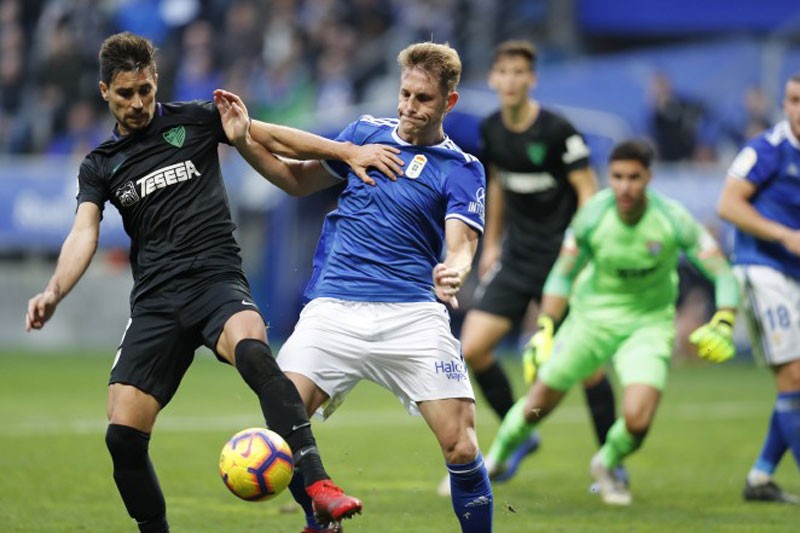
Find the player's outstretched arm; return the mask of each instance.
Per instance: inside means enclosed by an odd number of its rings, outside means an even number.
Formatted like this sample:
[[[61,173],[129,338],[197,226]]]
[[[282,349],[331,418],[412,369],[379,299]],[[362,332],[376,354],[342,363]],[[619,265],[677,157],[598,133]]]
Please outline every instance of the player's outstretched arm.
[[[800,231],[793,230],[773,220],[766,218],[753,207],[750,200],[756,191],[756,187],[746,180],[728,176],[717,207],[718,214],[721,218],[737,226],[740,230],[750,234],[762,240],[778,242],[795,255],[800,255]]]
[[[684,218],[679,225],[681,229],[681,244],[687,257],[715,286],[715,300],[717,311],[709,322],[690,334],[689,340],[697,346],[697,352],[700,357],[715,362],[724,362],[735,355],[735,345],[733,339],[733,325],[740,296],[738,282],[727,259],[716,241],[705,228],[685,212],[678,212],[676,219]]]
[[[89,264],[96,250],[99,235],[100,215],[100,208],[92,202],[83,202],[79,206],[72,228],[62,246],[55,271],[44,291],[37,294],[29,300],[26,315],[26,331],[33,329],[41,329],[52,316],[58,304],[70,291],[82,276]]]
[[[271,183],[293,196],[303,196],[331,186],[336,183],[336,179],[325,171],[318,161],[311,162],[291,161],[280,159],[262,145],[254,140],[250,133],[250,119],[245,106],[238,97],[230,93],[218,90],[214,94],[214,101],[219,111],[223,128],[229,140],[245,160],[260,174]]]
[[[458,309],[458,301],[456,297],[471,269],[472,262],[476,251],[479,237],[478,232],[460,220],[454,219],[448,219],[445,223],[445,239],[447,251],[444,261],[435,266],[432,273],[435,294],[439,300],[449,303],[454,309]]]
[[[403,160],[399,157],[400,150],[390,146],[373,144],[360,146],[347,142],[339,142],[297,129],[259,121],[251,121],[245,105],[239,96],[228,91],[216,90],[214,94],[214,100],[220,112],[226,132],[231,142],[238,148],[245,135],[249,134],[255,142],[272,154],[303,161],[312,160],[338,159],[349,165],[360,179],[369,185],[375,185],[375,181],[367,173],[368,168],[373,167],[393,181],[402,173]]]

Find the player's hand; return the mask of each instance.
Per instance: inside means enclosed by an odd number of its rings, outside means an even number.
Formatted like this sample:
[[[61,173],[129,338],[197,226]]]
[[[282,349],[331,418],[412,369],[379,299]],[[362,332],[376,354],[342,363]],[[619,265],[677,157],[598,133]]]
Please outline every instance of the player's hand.
[[[462,277],[465,271],[450,267],[443,263],[439,263],[434,267],[432,277],[433,275],[434,290],[436,295],[439,300],[449,303],[454,309],[458,309],[459,304],[456,296],[462,285]]]
[[[400,150],[395,147],[379,144],[355,145],[348,142],[343,156],[343,160],[363,182],[369,185],[376,185],[375,180],[367,174],[367,169],[371,167],[376,169],[393,182],[404,173],[401,167],[405,164],[399,156]]]
[[[789,230],[781,239],[781,244],[790,252],[796,255],[800,256],[800,230]]]
[[[33,329],[41,329],[44,325],[52,316],[58,303],[58,297],[53,290],[47,290],[36,295],[29,300],[26,316],[26,331]]]
[[[703,358],[713,362],[723,362],[729,359],[735,355],[735,347],[732,334],[734,315],[733,311],[721,310],[716,312],[709,323],[704,325],[697,329],[690,335],[689,340],[697,346],[698,355]]]
[[[552,318],[544,314],[540,314],[537,320],[538,328],[527,344],[523,352],[523,372],[525,384],[529,387],[535,380],[539,367],[549,359],[552,353],[554,330],[554,322]]]
[[[246,140],[250,125],[250,118],[246,106],[239,96],[228,91],[218,89],[213,92],[214,102],[220,114],[222,125],[228,139],[234,146]]]

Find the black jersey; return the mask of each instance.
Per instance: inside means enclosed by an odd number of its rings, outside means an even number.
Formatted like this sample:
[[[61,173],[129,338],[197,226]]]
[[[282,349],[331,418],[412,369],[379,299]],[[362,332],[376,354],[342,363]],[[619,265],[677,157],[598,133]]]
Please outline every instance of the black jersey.
[[[587,167],[589,151],[582,137],[570,123],[562,117],[545,109],[540,109],[538,117],[524,133],[510,132],[504,125],[499,111],[486,118],[481,124],[480,131],[485,163],[494,167],[505,196],[505,220],[506,236],[503,253],[503,266],[528,271],[538,268],[550,268],[558,253],[564,233],[577,209],[577,195],[568,180],[568,172]]]
[[[78,176],[78,204],[91,201],[103,209],[106,201],[111,202],[121,214],[125,230],[131,239],[130,258],[134,280],[131,301],[186,271],[203,269],[211,273],[223,271],[242,271],[240,251],[233,235],[234,229],[218,156],[218,142],[228,143],[216,106],[210,101],[183,103],[157,103],[154,116],[147,128],[124,137],[115,135],[90,153],[81,164]]]

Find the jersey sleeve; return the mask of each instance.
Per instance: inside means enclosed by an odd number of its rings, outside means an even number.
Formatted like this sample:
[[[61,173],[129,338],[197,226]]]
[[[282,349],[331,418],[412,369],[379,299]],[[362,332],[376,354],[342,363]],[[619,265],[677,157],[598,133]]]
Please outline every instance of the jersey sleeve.
[[[208,124],[212,131],[212,134],[217,143],[223,143],[228,145],[232,145],[229,141],[222,125],[221,117],[217,108],[213,101],[197,101],[196,103],[198,107],[200,117],[203,122]]]
[[[364,144],[364,138],[359,138],[358,131],[358,126],[361,121],[361,119],[351,123],[336,136],[335,141],[344,142],[351,142],[358,145]],[[339,180],[346,180],[351,168],[345,163],[339,160],[325,160],[321,162],[329,173]]]
[[[88,202],[96,204],[102,213],[105,203],[108,198],[97,163],[88,155],[80,165],[77,178],[77,191],[76,198],[78,207],[81,203]]]
[[[678,244],[690,262],[698,268],[702,274],[715,284],[715,301],[717,308],[737,308],[739,301],[739,284],[718,244],[706,228],[696,221],[684,207],[672,201],[666,207],[674,227]]]
[[[764,137],[760,136],[750,141],[736,156],[728,170],[728,175],[734,178],[745,180],[760,188],[774,176],[778,168],[779,161],[778,152]]]
[[[559,136],[562,141],[562,149],[561,158],[568,172],[585,168],[589,166],[589,158],[590,152],[589,148],[581,134],[568,121],[563,121]]]
[[[445,194],[447,205],[444,219],[459,219],[479,233],[483,234],[485,213],[486,179],[484,169],[480,162],[472,158],[467,164],[460,166],[453,172],[447,176],[444,182]]]

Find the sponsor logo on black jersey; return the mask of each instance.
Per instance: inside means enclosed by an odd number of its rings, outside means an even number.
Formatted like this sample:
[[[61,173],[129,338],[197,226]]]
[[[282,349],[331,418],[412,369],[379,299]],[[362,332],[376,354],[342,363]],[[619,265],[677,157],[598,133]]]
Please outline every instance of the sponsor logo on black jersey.
[[[164,188],[175,184],[179,182],[187,181],[196,176],[201,175],[190,159],[186,161],[161,168],[137,180],[136,183],[139,188],[139,196],[143,198],[156,190]]]
[[[163,133],[163,137],[166,142],[178,148],[182,147],[185,140],[186,134],[184,126],[181,125],[173,128]]]
[[[123,207],[128,207],[134,204],[140,200],[133,182],[129,181],[116,190],[115,194],[120,203]]]

